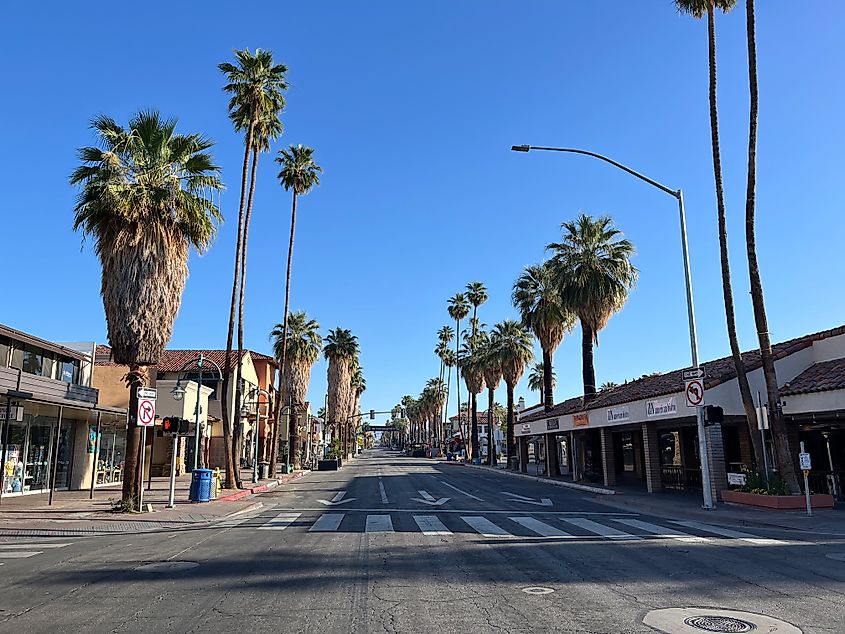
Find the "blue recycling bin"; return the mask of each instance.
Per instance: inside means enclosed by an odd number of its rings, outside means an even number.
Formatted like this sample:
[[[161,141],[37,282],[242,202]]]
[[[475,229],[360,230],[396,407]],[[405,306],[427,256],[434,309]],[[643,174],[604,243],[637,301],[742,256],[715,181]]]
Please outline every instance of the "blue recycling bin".
[[[189,494],[189,500],[193,502],[209,502],[211,498],[212,486],[213,482],[212,475],[212,470],[208,469],[196,469],[192,471],[192,476]]]

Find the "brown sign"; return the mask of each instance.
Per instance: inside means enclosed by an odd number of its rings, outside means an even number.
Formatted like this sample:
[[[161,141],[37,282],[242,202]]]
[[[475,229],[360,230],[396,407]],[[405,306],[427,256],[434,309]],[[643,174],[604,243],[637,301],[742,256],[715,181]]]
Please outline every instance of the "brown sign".
[[[585,411],[581,413],[577,413],[573,415],[573,425],[576,427],[588,426],[589,422],[589,415]]]

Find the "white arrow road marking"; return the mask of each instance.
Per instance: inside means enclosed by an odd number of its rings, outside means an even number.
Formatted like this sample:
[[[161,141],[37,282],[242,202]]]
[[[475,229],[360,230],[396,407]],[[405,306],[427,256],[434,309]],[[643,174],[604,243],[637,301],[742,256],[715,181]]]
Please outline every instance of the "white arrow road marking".
[[[385,487],[380,477],[378,483],[381,500],[383,504],[388,504],[389,500],[385,490]]]
[[[504,494],[512,497],[514,501],[517,501],[530,504],[546,507],[554,505],[550,498],[542,498],[538,501],[531,498],[516,494],[507,492],[503,492]]]
[[[416,501],[430,505],[440,506],[449,501],[452,498],[442,498],[436,499],[432,496],[426,491],[420,489],[419,493],[423,499],[417,498],[412,498],[413,501]]]
[[[478,501],[483,502],[484,500],[478,497],[460,489],[453,485],[443,480],[439,480],[440,483],[468,497],[474,499]]]
[[[347,491],[341,491],[334,496],[331,501],[321,499],[317,501],[325,505],[331,506],[343,504],[349,502],[353,501],[357,498],[348,498],[344,499]]]

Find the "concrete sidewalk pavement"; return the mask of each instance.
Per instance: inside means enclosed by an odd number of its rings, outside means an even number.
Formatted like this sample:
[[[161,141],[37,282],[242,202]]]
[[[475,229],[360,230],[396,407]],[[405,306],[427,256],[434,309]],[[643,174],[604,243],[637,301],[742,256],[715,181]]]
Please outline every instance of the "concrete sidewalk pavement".
[[[191,475],[186,474],[176,479],[174,508],[167,508],[169,497],[169,477],[153,477],[151,483],[144,482],[144,505],[151,504],[154,512],[134,513],[121,513],[110,510],[121,497],[121,485],[94,488],[93,500],[88,491],[60,491],[54,493],[52,506],[48,504],[48,495],[42,494],[5,498],[0,503],[0,536],[26,535],[31,536],[51,534],[64,535],[153,531],[215,521],[252,508],[257,504],[252,496],[303,477],[308,471],[300,471],[251,484],[251,471],[243,470],[243,481],[245,488],[237,491],[221,490],[217,498],[208,503],[195,503],[188,501]]]

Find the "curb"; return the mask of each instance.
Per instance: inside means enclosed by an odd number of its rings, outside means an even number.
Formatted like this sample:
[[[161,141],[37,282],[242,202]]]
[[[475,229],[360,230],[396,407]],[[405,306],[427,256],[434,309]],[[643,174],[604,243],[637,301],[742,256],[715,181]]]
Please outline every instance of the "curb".
[[[300,479],[306,475],[310,471],[300,471],[289,477],[280,478],[265,484],[249,488],[221,497],[216,498],[214,501],[235,501],[248,496],[266,492],[281,485]]]
[[[502,469],[496,469],[494,470],[487,466],[481,465],[475,465],[464,463],[458,463],[470,468],[492,471],[509,476],[532,480],[544,484],[588,492],[600,495],[616,495],[616,491],[611,489],[556,480],[538,477],[527,474],[519,473]]]

